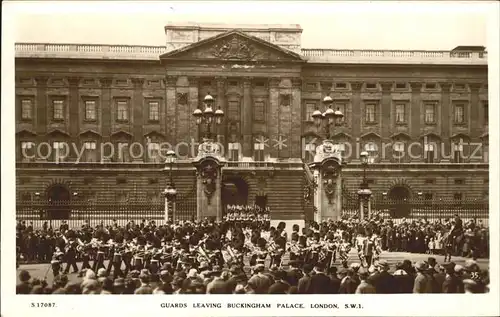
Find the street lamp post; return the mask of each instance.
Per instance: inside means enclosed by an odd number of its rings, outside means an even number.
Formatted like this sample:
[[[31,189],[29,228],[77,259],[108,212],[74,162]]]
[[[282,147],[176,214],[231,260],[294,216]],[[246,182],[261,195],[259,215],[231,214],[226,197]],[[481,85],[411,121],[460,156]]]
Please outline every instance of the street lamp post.
[[[197,125],[206,124],[206,139],[211,139],[211,128],[212,124],[218,125],[222,123],[222,120],[224,116],[224,112],[219,108],[214,112],[212,107],[214,103],[215,99],[209,93],[204,97],[204,101],[203,101],[205,108],[203,111],[199,108],[195,109],[192,115],[195,119]]]
[[[325,105],[326,109],[324,113],[323,113],[318,109],[315,110],[312,115],[315,124],[319,127],[323,126],[325,130],[325,134],[326,140],[330,140],[331,135],[330,134],[332,125],[337,125],[344,116],[342,112],[338,109],[334,111],[332,108],[333,100],[330,96],[325,96],[323,100],[323,104]]]
[[[361,162],[363,166],[363,180],[358,191],[358,195],[360,200],[360,219],[362,220],[365,218],[364,215],[365,202],[367,202],[367,214],[368,218],[370,217],[371,209],[371,205],[370,198],[372,193],[370,189],[369,188],[368,183],[366,177],[366,170],[368,163],[368,152],[364,151],[360,153]]]
[[[169,169],[169,182],[164,191],[165,203],[165,222],[169,221],[170,211],[172,216],[172,219],[174,219],[175,199],[176,199],[177,191],[174,184],[173,179],[172,169],[174,164],[176,160],[176,155],[174,151],[170,150],[167,152],[165,164],[169,166],[165,166],[165,170]]]

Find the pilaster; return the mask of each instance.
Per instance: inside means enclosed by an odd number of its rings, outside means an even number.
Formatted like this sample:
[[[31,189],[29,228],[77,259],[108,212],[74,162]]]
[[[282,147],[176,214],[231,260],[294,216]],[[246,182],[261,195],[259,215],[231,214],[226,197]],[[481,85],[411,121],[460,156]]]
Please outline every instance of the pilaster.
[[[225,115],[220,125],[216,126],[217,136],[217,141],[225,147],[226,138],[227,114],[227,109],[225,91],[226,82],[227,78],[225,77],[216,77],[217,93],[217,97],[216,101],[217,105],[217,108],[223,110]]]
[[[299,78],[294,78],[292,80],[292,84],[291,121],[291,128],[290,139],[291,137],[290,146],[290,154],[292,158],[301,158],[302,156],[301,132],[302,124],[302,95],[301,97],[302,80]]]
[[[271,78],[269,82],[269,94],[268,121],[267,119],[269,130],[269,139],[277,139],[279,135],[279,128],[278,124],[279,118],[279,85],[281,80],[278,78]],[[278,152],[275,147],[270,147],[269,152],[272,158],[278,158]]]
[[[133,118],[133,127],[134,141],[137,142],[143,143],[143,126],[145,121],[143,117],[144,113],[143,108],[149,106],[144,104],[143,91],[144,82],[144,78],[132,78],[131,80],[133,84],[134,88],[132,104]],[[147,113],[150,111],[147,109]]]
[[[352,120],[353,124],[351,126],[351,133],[355,138],[359,138],[361,134],[361,124],[360,124],[363,119],[363,109],[361,109],[361,90],[363,82],[359,81],[355,81],[350,83],[352,91],[351,101],[352,107]],[[355,141],[357,140],[352,140]]]
[[[252,131],[253,111],[252,102],[251,87],[252,79],[247,77],[248,78],[244,78],[243,87],[243,120],[242,124],[243,136],[243,142],[242,151],[243,157],[252,157]]]
[[[102,128],[103,142],[106,142],[110,140],[111,130],[111,112],[113,108],[112,104],[111,95],[112,77],[99,78],[101,86],[101,93],[102,99],[101,103],[102,121]]]
[[[177,76],[167,76],[164,80],[166,88],[165,89],[165,93],[166,121],[165,125],[166,127],[166,134],[168,139],[172,144],[176,139],[177,128],[176,96],[176,92]]]
[[[69,130],[71,137],[77,139],[80,129],[79,106],[79,89],[80,77],[68,77],[69,89],[69,119],[70,121]],[[72,152],[70,151],[70,157]]]

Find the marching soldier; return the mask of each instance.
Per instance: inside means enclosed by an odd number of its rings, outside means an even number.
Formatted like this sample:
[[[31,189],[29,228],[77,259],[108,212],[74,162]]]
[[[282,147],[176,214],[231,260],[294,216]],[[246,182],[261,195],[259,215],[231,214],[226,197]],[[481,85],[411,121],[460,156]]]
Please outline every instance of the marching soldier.
[[[59,247],[56,247],[56,249],[52,257],[51,264],[51,266],[53,274],[54,277],[58,276],[61,270],[61,264],[63,260],[64,254],[60,249]]]

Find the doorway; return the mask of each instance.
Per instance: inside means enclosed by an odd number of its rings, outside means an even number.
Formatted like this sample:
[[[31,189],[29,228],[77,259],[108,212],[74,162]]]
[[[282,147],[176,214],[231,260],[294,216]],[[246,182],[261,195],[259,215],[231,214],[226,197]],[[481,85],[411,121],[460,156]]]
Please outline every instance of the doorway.
[[[224,179],[222,185],[222,202],[225,210],[228,205],[240,205],[245,206],[248,202],[248,185],[244,179],[240,177],[229,177]]]
[[[399,185],[395,186],[389,191],[388,195],[390,206],[389,211],[390,209],[390,216],[393,218],[400,218],[407,217],[411,214],[410,191],[407,187]]]
[[[55,184],[48,189],[47,194],[48,201],[47,212],[48,219],[69,219],[71,214],[70,199],[70,193],[68,189],[63,185],[59,184]]]

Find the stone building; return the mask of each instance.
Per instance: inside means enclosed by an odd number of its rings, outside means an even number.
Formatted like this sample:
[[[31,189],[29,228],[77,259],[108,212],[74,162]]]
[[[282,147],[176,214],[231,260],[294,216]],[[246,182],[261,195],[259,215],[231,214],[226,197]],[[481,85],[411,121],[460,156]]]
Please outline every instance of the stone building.
[[[487,54],[484,47],[458,47],[449,51],[430,51],[315,49],[301,47],[301,28],[297,25],[213,25],[178,24],[165,26],[166,45],[157,47],[116,45],[16,43],[16,125],[17,191],[19,200],[47,199],[56,200],[76,199],[123,202],[133,199],[159,200],[168,178],[168,168],[164,170],[164,145],[167,141],[177,153],[178,158],[172,169],[179,195],[183,198],[177,207],[184,213],[191,213],[196,175],[191,159],[196,155],[197,144],[205,133],[205,128],[197,125],[192,113],[197,108],[203,109],[203,99],[208,93],[215,98],[215,108],[225,112],[222,124],[212,127],[212,133],[223,147],[227,163],[223,170],[223,204],[258,204],[270,207],[274,219],[303,219],[307,203],[304,199],[304,189],[310,181],[307,166],[325,135],[313,122],[312,113],[317,109],[324,111],[323,98],[329,95],[333,100],[333,108],[342,111],[345,117],[331,128],[330,135],[343,155],[342,187],[346,195],[356,192],[363,176],[359,155],[364,149],[370,154],[366,174],[375,200],[383,197],[463,200],[488,198],[488,107]]]

